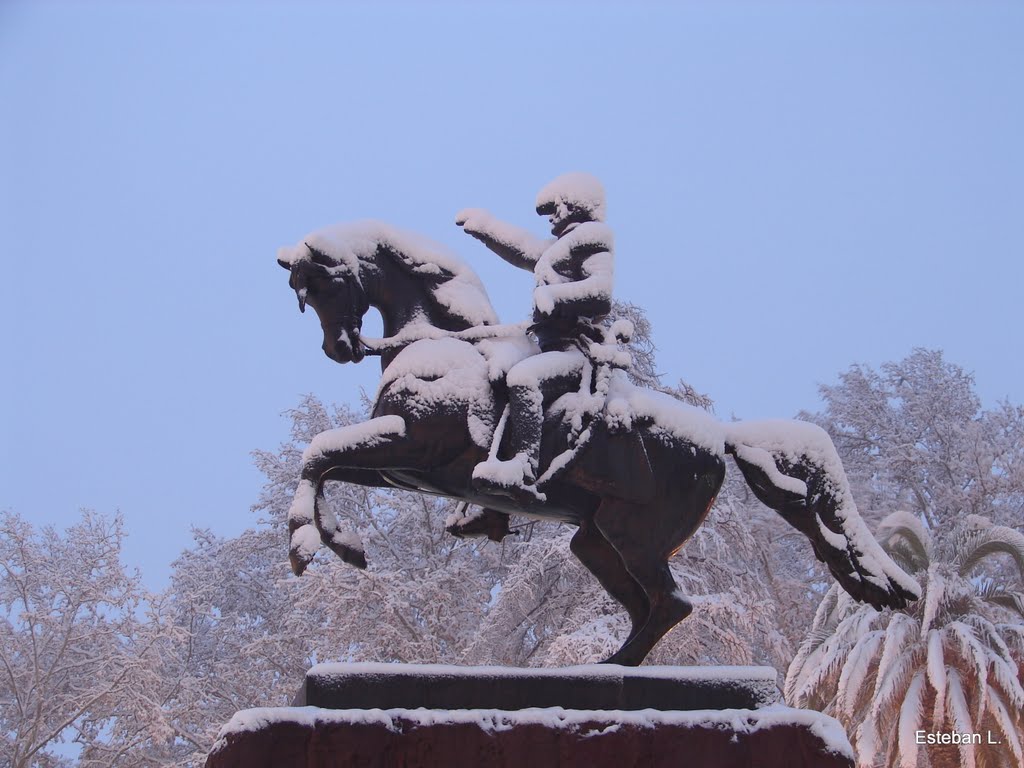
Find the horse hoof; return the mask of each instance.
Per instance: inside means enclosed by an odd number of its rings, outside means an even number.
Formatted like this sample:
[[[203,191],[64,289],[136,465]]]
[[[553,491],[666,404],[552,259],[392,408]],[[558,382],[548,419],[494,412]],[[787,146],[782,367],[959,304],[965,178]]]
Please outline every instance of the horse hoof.
[[[342,556],[343,561],[359,569],[364,570],[367,568],[368,564],[365,555],[365,553],[359,550],[348,548],[348,552]]]
[[[308,566],[309,560],[299,556],[296,552],[291,552],[289,555],[290,566],[292,571],[295,576],[301,576]]]
[[[670,606],[667,612],[673,628],[678,623],[687,618],[693,612],[693,602],[677,592],[672,594]]]
[[[623,661],[620,650],[608,658],[597,663],[600,664],[614,664],[622,666],[629,666],[634,667],[640,664],[637,662]]]
[[[320,534],[312,524],[306,524],[293,531],[290,536],[289,558],[292,570],[295,575],[301,575],[320,547]]]
[[[364,553],[362,549],[334,542],[330,542],[328,545],[342,561],[361,570],[365,570],[368,564]]]

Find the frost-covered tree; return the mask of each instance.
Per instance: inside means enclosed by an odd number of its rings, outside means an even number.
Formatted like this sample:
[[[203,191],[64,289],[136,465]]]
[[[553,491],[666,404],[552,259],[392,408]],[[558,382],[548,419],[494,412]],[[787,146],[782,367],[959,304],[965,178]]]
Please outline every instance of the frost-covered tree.
[[[924,597],[902,612],[880,612],[854,602],[833,586],[820,604],[810,632],[789,669],[785,694],[790,705],[819,709],[839,718],[853,737],[860,766],[898,766],[905,768],[952,766],[997,766],[1010,768],[1024,764],[1020,737],[1024,729],[1024,691],[1021,687],[1024,650],[1024,535],[972,514],[946,534],[932,532],[916,515],[896,511],[885,518],[878,533],[884,547],[905,570],[914,574],[925,590]],[[993,734],[997,745],[920,746],[917,731]],[[1013,566],[1013,580],[992,579],[984,569],[987,562],[1004,555]]]
[[[123,522],[86,511],[79,522],[63,533],[49,527],[38,530],[24,518],[10,513],[0,514],[0,763],[17,768],[59,766],[68,762],[52,751],[59,742],[74,742],[80,754],[78,765],[112,765],[141,745],[174,739],[174,731],[163,709],[168,688],[158,673],[160,656],[175,640],[175,631],[163,620],[160,601],[148,601],[137,574],[127,573],[120,562]]]
[[[618,320],[625,320],[631,324],[633,331],[628,346],[631,358],[631,365],[628,375],[633,383],[665,393],[690,404],[710,411],[713,410],[713,401],[708,395],[701,393],[683,379],[679,379],[675,386],[667,386],[662,383],[663,376],[658,371],[656,357],[656,347],[653,340],[653,330],[644,310],[631,302],[613,300],[611,312],[606,320],[608,327]]]
[[[299,580],[291,575],[287,557],[286,514],[295,485],[302,449],[316,433],[360,420],[358,412],[345,406],[330,411],[315,398],[307,397],[291,412],[292,436],[277,453],[258,452],[255,459],[268,478],[254,510],[264,519],[259,527],[227,539],[203,530],[194,531],[195,542],[174,564],[170,586],[162,598],[167,619],[179,634],[177,643],[159,658],[159,669],[171,692],[162,698],[163,710],[173,729],[173,737],[164,743],[141,745],[131,753],[134,764],[201,766],[220,726],[238,709],[256,706],[283,706],[291,703],[307,669],[321,660],[455,662],[471,639],[496,577],[490,573],[502,550],[458,540],[444,532],[445,519],[454,507],[450,502],[399,491],[338,484],[327,487],[327,507],[363,539],[372,567],[366,571],[353,570],[325,550]]]
[[[287,565],[281,553],[282,533],[265,528],[245,531],[236,538],[220,538],[204,530],[193,531],[195,543],[174,562],[170,585],[163,596],[169,620],[180,634],[178,643],[159,659],[162,678],[174,682],[163,706],[175,729],[175,740],[136,752],[136,759],[144,752],[149,765],[202,765],[219,728],[236,710],[259,705],[283,705],[289,703],[309,665],[308,648],[302,637],[289,637],[282,627],[291,609],[291,595],[286,588]]]
[[[883,364],[878,370],[856,364],[840,376],[839,384],[820,387],[827,408],[822,413],[802,416],[825,427],[836,445],[865,515],[879,518],[898,509],[911,509],[933,527],[951,524],[966,514],[985,515],[999,524],[1018,525],[1024,512],[1024,408],[1003,402],[993,409],[983,409],[975,392],[973,378],[959,366],[945,361],[939,350],[916,349],[902,361]]]

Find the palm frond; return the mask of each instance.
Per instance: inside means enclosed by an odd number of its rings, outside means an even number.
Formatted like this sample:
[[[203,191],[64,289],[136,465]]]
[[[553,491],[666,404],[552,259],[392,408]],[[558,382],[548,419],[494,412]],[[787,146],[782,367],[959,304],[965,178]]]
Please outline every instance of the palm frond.
[[[1008,664],[1015,665],[1014,656],[1002,635],[1010,625],[1001,624],[997,626],[983,616],[976,614],[961,617],[963,621],[973,627],[991,650]],[[1024,639],[1024,632],[1021,637]]]
[[[805,704],[810,691],[837,672],[859,636],[868,630],[879,614],[868,606],[862,606],[858,610],[844,619],[830,632],[819,631],[811,634],[815,639],[809,643],[810,647],[806,653],[803,644],[797,658],[791,665],[787,676],[786,693],[787,702]],[[819,644],[814,641],[823,634],[825,638]]]
[[[878,629],[867,633],[858,640],[851,651],[843,667],[837,688],[836,709],[853,718],[864,688],[864,683],[873,666],[876,670],[878,665],[873,663],[885,636],[885,630]]]
[[[878,724],[874,717],[868,716],[862,720],[855,730],[855,738],[858,766],[867,768],[876,764],[877,758],[881,745],[878,728]]]
[[[877,700],[881,689],[893,665],[899,657],[903,649],[916,631],[918,627],[916,620],[905,614],[897,613],[892,615],[886,631],[882,654],[879,662],[873,695],[873,699]]]
[[[988,686],[986,706],[1003,735],[1003,741],[1009,744],[1011,749],[1019,764],[1024,764],[1024,756],[1020,736],[1024,724],[1019,709],[1014,709],[1015,717],[1006,705],[999,691]]]
[[[918,747],[916,733],[922,724],[925,684],[925,675],[924,671],[918,671],[913,677],[907,691],[900,709],[897,742],[900,757],[899,768],[918,768]]]
[[[928,680],[935,692],[935,698],[933,710],[933,722],[940,725],[944,720],[945,716],[946,667],[943,648],[943,634],[941,630],[929,630],[928,637],[927,662],[926,667]]]
[[[972,627],[960,621],[952,621],[942,631],[957,641],[961,651],[960,656],[971,668],[973,675],[977,680],[978,698],[976,709],[980,712],[983,708],[985,691],[987,687],[989,656],[978,639]]]
[[[884,549],[897,564],[906,571],[911,574],[926,570],[928,563],[920,559],[917,552],[902,539],[893,539],[887,543]]]
[[[999,688],[1003,690],[1005,696],[1012,707],[1018,710],[1024,708],[1024,691],[1018,678],[1018,666],[1012,662],[1008,663],[1001,658],[993,656],[991,660],[992,666],[992,676]]]
[[[971,733],[975,731],[969,707],[959,674],[955,669],[949,669],[947,679],[947,699],[953,727],[961,733]],[[974,745],[968,739],[968,743],[959,745],[960,761],[962,768],[976,768]]]
[[[837,606],[838,596],[840,593],[839,584],[833,584],[828,590],[816,610],[814,618],[812,622],[812,631],[817,630],[830,623],[830,619],[834,613]]]
[[[1017,591],[1008,590],[998,583],[990,582],[980,587],[977,592],[979,598],[992,604],[1000,606],[1015,613],[1024,619],[1024,593]]]
[[[927,589],[925,597],[921,622],[921,628],[922,636],[927,633],[936,617],[946,592],[946,582],[938,570],[937,563],[929,566],[927,582]]]
[[[878,527],[876,536],[885,550],[890,550],[893,546],[902,545],[910,551],[915,571],[926,570],[929,564],[932,541],[930,533],[918,517],[909,512],[900,510],[892,513],[882,520]]]
[[[833,612],[836,619],[841,620],[859,609],[866,607],[860,603],[845,590],[840,589],[837,594],[836,604]]]
[[[893,702],[901,700],[908,684],[908,678],[915,667],[919,665],[922,653],[919,646],[913,645],[905,649],[884,674],[879,670],[875,692],[871,704],[871,716],[876,719],[881,719],[883,714],[889,711],[890,706]]]
[[[794,706],[797,687],[804,671],[809,665],[812,658],[820,648],[832,635],[831,629],[825,628],[816,628],[811,631],[802,643],[788,669],[784,688],[785,700]]]
[[[842,638],[833,636],[820,647],[806,668],[799,686],[794,687],[795,696],[787,701],[798,702],[797,706],[806,704],[809,698],[816,689],[820,688],[825,681],[834,676],[841,668],[851,649],[851,645],[842,641]]]
[[[1011,645],[1021,652],[1021,656],[1024,657],[1024,623],[1002,623],[993,626],[993,631],[997,633],[1004,639],[1007,646]]]
[[[1019,577],[1024,579],[1024,535],[1011,528],[1003,526],[992,526],[992,527],[971,531],[964,535],[956,556],[959,573],[963,576],[967,576],[971,570],[986,558],[998,553],[1011,555],[1017,567]]]

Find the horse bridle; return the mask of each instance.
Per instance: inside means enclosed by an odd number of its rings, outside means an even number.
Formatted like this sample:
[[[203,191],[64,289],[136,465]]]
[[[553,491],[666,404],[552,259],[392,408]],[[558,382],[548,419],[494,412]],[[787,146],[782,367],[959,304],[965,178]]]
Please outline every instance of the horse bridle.
[[[366,354],[381,354],[368,348],[361,341],[360,334],[362,319],[369,307],[369,301],[357,275],[346,265],[336,263],[324,253],[306,244],[310,257],[294,261],[291,266],[290,286],[295,290],[298,299],[300,311],[304,313],[308,298],[311,279],[320,278],[327,280],[343,294],[341,309],[338,313],[339,322],[347,335],[353,362],[360,362]]]

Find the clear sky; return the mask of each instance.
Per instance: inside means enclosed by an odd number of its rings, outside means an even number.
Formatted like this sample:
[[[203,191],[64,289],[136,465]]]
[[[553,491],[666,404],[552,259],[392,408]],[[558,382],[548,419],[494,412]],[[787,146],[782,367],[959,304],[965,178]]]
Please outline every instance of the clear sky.
[[[773,417],[819,407],[816,388],[856,361],[876,365],[927,345],[974,372],[984,402],[1024,401],[1020,298],[1024,270],[1024,4],[875,3],[857,2],[649,5],[633,3],[354,5],[186,3],[0,3],[0,367],[0,505],[45,524],[66,525],[82,506],[124,514],[130,536],[125,557],[158,586],[195,524],[233,535],[250,523],[261,479],[248,452],[275,448],[288,434],[284,412],[306,391],[341,403],[376,385],[375,362],[340,367],[322,355],[316,318],[299,314],[275,249],[334,221],[376,217],[447,243],[479,270],[504,321],[520,321],[530,310],[531,276],[503,263],[453,226],[456,210],[476,205],[543,235],[545,222],[532,212],[535,192],[559,172],[585,169],[604,180],[616,239],[617,294],[649,310],[664,372],[712,395],[720,416]]]

